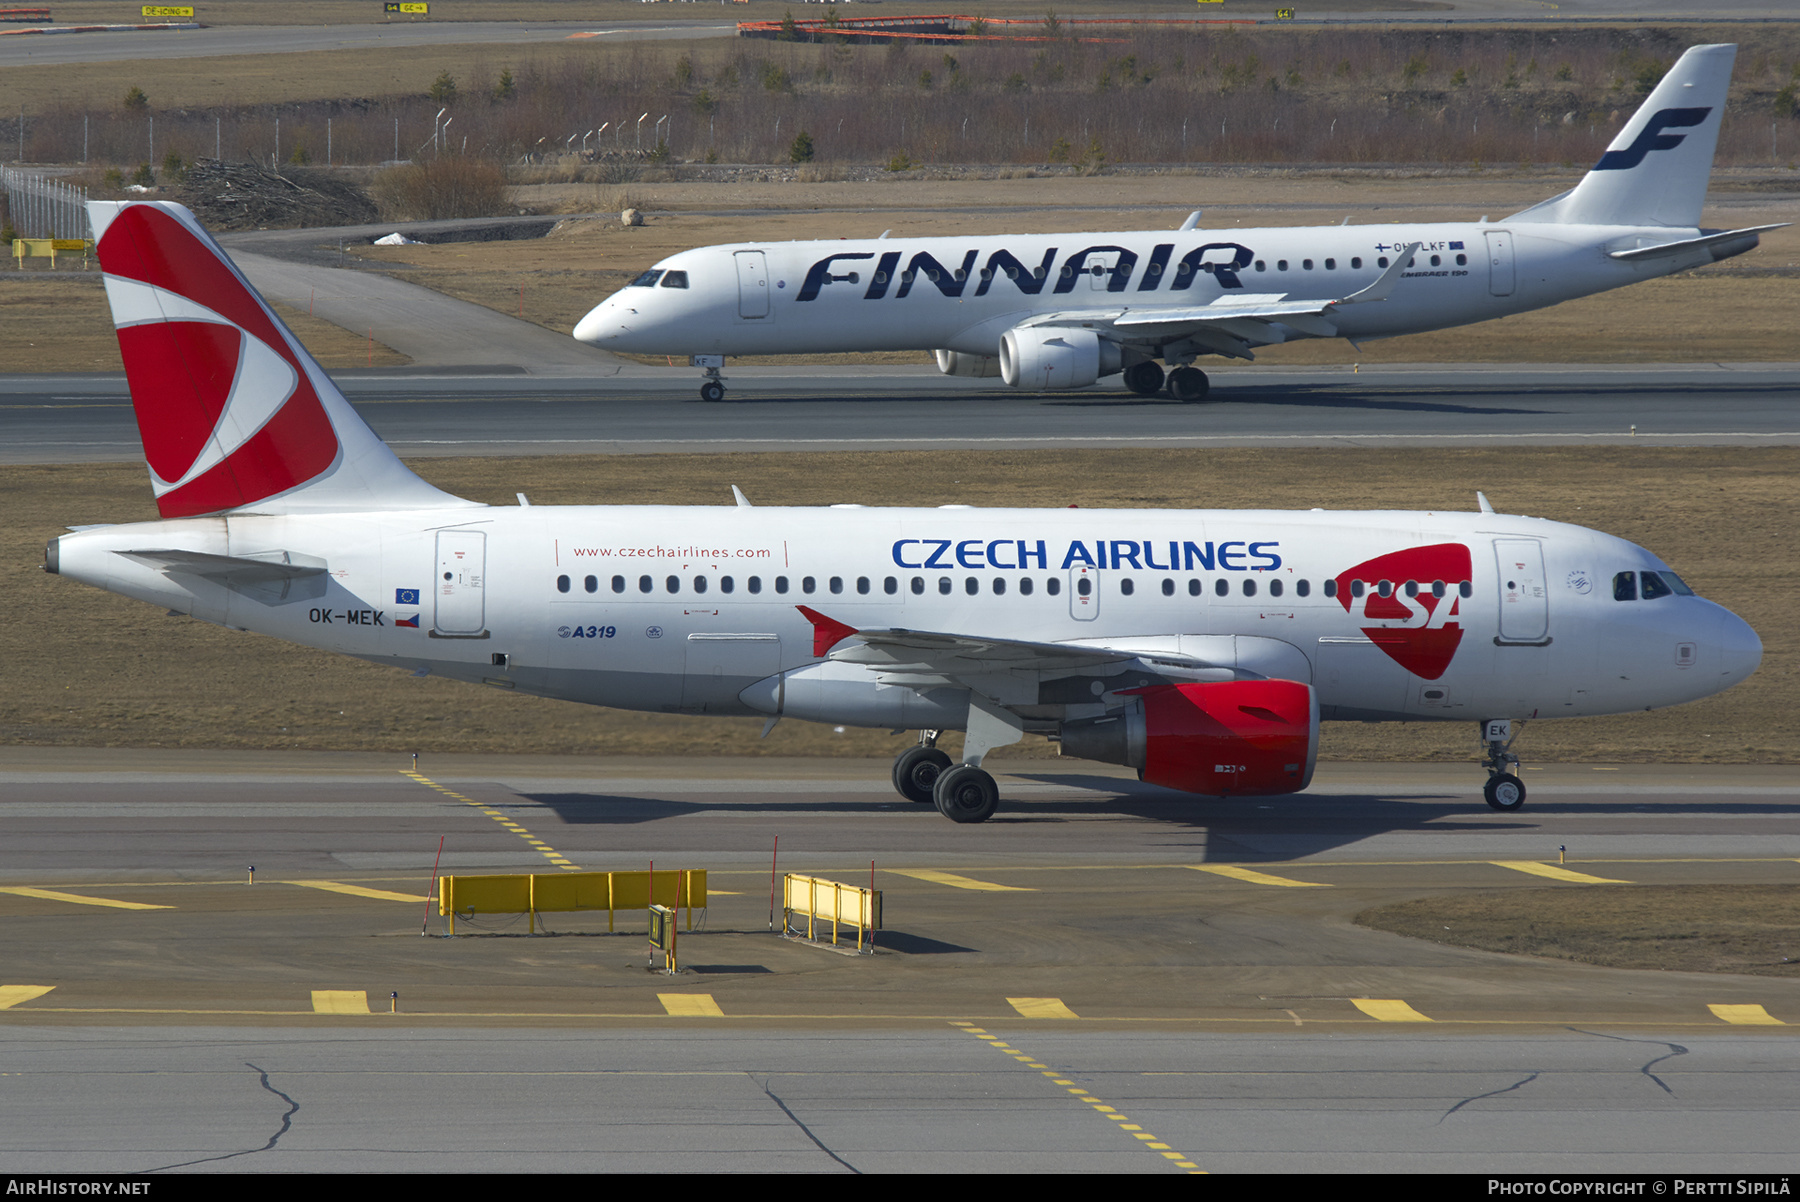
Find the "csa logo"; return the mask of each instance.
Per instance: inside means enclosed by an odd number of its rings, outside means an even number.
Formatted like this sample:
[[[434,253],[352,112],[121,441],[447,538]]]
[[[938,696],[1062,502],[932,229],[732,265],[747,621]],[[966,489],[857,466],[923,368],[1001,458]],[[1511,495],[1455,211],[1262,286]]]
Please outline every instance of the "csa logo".
[[[1448,668],[1462,640],[1459,585],[1471,580],[1471,557],[1467,545],[1452,543],[1406,549],[1366,561],[1336,577],[1336,599],[1359,623],[1364,634],[1405,670],[1426,680],[1437,680]],[[1416,596],[1406,596],[1405,584],[1410,581],[1418,585]],[[1443,597],[1434,595],[1433,584],[1441,581],[1445,585]],[[1382,582],[1387,582],[1389,595],[1382,596]]]

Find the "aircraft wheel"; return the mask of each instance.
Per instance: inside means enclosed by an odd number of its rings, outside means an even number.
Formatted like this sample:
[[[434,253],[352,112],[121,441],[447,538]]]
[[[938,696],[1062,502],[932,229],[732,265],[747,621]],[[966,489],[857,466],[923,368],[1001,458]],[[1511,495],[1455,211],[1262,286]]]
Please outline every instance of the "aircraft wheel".
[[[1167,386],[1170,396],[1177,401],[1188,403],[1204,401],[1209,393],[1210,385],[1208,378],[1203,371],[1190,367],[1180,367],[1169,373]]]
[[[722,401],[725,395],[725,390],[722,384],[717,381],[710,380],[703,383],[700,390],[700,397],[704,402],[715,403]]]
[[[1484,797],[1488,805],[1497,811],[1510,812],[1519,810],[1525,803],[1527,792],[1526,787],[1520,779],[1511,775],[1503,774],[1490,777],[1484,788]]]
[[[1129,390],[1140,396],[1154,395],[1163,388],[1165,381],[1165,373],[1159,364],[1150,359],[1134,364],[1123,372],[1123,381]]]
[[[936,748],[919,745],[905,750],[895,760],[892,771],[893,785],[902,797],[914,803],[930,804],[934,802],[934,786],[940,775],[950,767],[952,761],[947,754]]]
[[[940,813],[958,823],[978,823],[987,820],[997,809],[999,798],[996,784],[991,776],[979,768],[969,765],[958,765],[945,771],[938,777],[933,790],[933,800]]]

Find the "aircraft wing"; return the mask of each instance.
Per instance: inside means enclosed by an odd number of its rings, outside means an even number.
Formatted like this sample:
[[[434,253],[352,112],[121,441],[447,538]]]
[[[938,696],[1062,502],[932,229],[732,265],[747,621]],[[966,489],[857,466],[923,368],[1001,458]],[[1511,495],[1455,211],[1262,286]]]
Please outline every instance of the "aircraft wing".
[[[1221,297],[1210,304],[1181,307],[1115,307],[1102,310],[1051,313],[1023,323],[1033,327],[1077,325],[1106,326],[1126,338],[1166,340],[1173,337],[1214,335],[1215,349],[1247,359],[1250,344],[1280,341],[1280,337],[1268,337],[1270,324],[1279,323],[1318,337],[1337,337],[1338,328],[1329,318],[1344,306],[1386,300],[1410,264],[1420,244],[1416,242],[1406,247],[1374,282],[1355,293],[1335,299],[1309,298],[1292,299],[1288,294],[1247,294]]]
[[[835,662],[857,664],[873,672],[879,683],[923,689],[951,686],[969,688],[1005,704],[1035,704],[1041,674],[1107,673],[1104,669],[1154,656],[1160,665],[1182,669],[1202,669],[1213,665],[1163,650],[1040,642],[893,628],[856,629],[802,605],[801,611],[815,627],[814,653]]]

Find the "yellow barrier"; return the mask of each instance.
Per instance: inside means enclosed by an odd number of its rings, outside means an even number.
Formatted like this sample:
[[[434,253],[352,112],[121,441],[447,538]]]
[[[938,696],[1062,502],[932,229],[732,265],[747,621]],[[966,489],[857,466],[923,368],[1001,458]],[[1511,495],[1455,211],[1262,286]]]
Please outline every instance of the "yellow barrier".
[[[796,874],[785,874],[783,884],[783,933],[793,932],[792,920],[797,913],[807,918],[805,938],[814,940],[816,922],[832,922],[831,943],[837,945],[839,924],[850,925],[857,930],[857,950],[862,951],[864,932],[868,932],[870,952],[874,947],[874,931],[881,928],[881,891]]]
[[[53,269],[56,265],[56,256],[58,252],[82,251],[84,270],[92,247],[91,241],[80,239],[62,239],[20,238],[13,241],[13,251],[18,267],[22,269],[26,257],[49,257]]]
[[[671,870],[655,872],[633,871],[598,873],[525,874],[468,876],[443,876],[439,878],[439,915],[447,917],[454,936],[456,916],[471,917],[475,914],[529,914],[529,930],[535,934],[535,917],[539,912],[608,911],[608,930],[613,931],[616,910],[646,912],[653,902],[688,908],[688,927],[692,930],[693,910],[708,907],[707,870]]]

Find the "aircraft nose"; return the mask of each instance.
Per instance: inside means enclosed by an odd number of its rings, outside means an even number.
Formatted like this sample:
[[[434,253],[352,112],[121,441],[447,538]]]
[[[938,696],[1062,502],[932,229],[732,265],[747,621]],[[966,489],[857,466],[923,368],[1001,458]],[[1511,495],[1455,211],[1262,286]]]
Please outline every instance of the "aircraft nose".
[[[618,336],[624,329],[610,309],[611,305],[603,303],[592,310],[577,323],[573,331],[573,338],[586,343],[597,344]]]
[[[1722,674],[1732,683],[1745,679],[1757,669],[1762,658],[1763,646],[1759,637],[1749,624],[1735,614],[1726,610],[1722,615],[1719,637],[1718,660]]]

